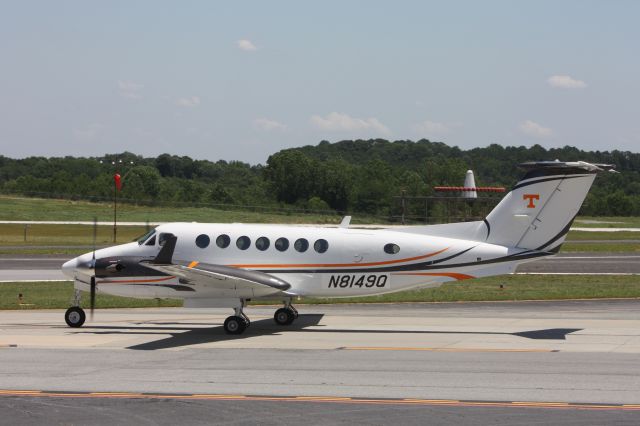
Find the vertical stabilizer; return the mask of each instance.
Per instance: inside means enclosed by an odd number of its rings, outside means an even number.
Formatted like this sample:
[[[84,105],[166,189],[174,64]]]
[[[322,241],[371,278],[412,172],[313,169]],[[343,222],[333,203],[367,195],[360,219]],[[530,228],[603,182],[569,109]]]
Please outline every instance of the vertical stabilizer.
[[[526,174],[488,215],[484,220],[487,232],[486,242],[501,245],[526,249],[550,251],[557,250],[564,240],[571,224],[578,212],[594,180],[597,172],[611,168],[611,166],[595,165],[583,162],[532,162],[519,165],[527,170]]]

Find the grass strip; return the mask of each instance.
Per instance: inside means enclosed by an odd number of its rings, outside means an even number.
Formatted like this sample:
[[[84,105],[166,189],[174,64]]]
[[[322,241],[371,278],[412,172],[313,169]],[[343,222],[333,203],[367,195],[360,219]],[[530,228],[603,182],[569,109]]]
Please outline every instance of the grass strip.
[[[252,206],[229,206],[229,210],[209,207],[153,206],[148,206],[125,203],[118,203],[118,221],[148,222],[187,222],[191,221],[229,223],[235,222],[260,223],[340,223],[341,216],[337,214],[312,214],[296,211],[276,212],[267,212],[251,211]],[[80,201],[0,196],[0,220],[51,221],[92,221],[95,216],[100,221],[113,221],[113,203],[96,203]],[[362,223],[368,223],[377,219],[361,216],[353,220]]]
[[[419,302],[505,301],[616,298],[640,298],[640,276],[603,276],[508,275],[472,280],[447,283],[438,288],[426,288],[376,296],[341,298],[305,298],[294,303],[298,304],[359,303]],[[69,307],[73,292],[72,282],[21,282],[19,283],[0,283],[0,309],[61,309]],[[182,306],[182,301],[173,299],[151,300],[127,298],[98,294],[96,303],[99,308],[127,308],[169,306]],[[251,301],[255,305],[278,303],[278,300],[268,301]],[[18,294],[22,294],[22,305],[19,305]],[[88,295],[84,295],[83,302],[88,303]]]

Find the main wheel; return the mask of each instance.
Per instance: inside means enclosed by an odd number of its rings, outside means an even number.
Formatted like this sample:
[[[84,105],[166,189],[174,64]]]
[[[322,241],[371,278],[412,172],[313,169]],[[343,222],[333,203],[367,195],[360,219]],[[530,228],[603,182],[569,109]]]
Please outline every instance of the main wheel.
[[[294,311],[288,308],[280,308],[275,312],[274,316],[274,320],[277,324],[282,326],[289,325],[294,321],[295,317]]]
[[[82,326],[86,319],[86,315],[83,309],[79,307],[70,307],[65,313],[65,320],[68,326],[73,328],[77,328]]]
[[[228,334],[237,335],[242,334],[245,330],[247,326],[246,321],[242,317],[236,316],[230,316],[225,320],[224,325],[225,332]]]

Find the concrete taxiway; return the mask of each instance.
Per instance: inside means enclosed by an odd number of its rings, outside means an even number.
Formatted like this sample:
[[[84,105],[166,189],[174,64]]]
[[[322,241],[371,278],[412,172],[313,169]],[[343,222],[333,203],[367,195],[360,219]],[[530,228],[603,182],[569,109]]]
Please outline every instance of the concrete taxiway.
[[[62,311],[0,311],[0,417],[16,424],[67,423],[106,424],[136,422],[159,424],[201,424],[224,423],[245,424],[387,424],[395,422],[406,424],[638,424],[640,420],[640,300],[600,301],[339,305],[299,306],[301,315],[291,327],[277,327],[271,318],[275,307],[248,307],[252,323],[244,336],[225,336],[221,325],[229,310],[191,310],[176,308],[101,310],[81,329],[66,328]]]
[[[113,310],[99,310],[92,321],[79,330],[65,327],[61,311],[4,311],[0,315],[0,389],[105,392],[134,392],[382,398],[409,398],[466,401],[536,401],[565,403],[640,404],[640,300],[621,301],[579,301],[559,302],[408,304],[300,306],[301,317],[291,327],[277,327],[272,320],[273,307],[251,307],[246,310],[253,322],[245,334],[234,338],[224,334],[221,324],[229,313],[225,310],[187,310],[179,308]]]

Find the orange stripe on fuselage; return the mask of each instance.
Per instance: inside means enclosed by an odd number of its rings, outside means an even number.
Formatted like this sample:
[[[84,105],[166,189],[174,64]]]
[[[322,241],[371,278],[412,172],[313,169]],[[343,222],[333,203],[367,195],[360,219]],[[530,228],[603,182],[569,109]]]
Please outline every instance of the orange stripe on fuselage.
[[[453,278],[457,280],[463,280],[476,278],[477,277],[461,273],[447,272],[443,272],[439,273],[392,273],[392,275],[400,275],[423,276],[427,276],[446,277]]]
[[[193,268],[199,264],[199,262],[197,261],[191,261],[193,262],[189,263],[188,268]]]
[[[428,258],[439,254],[449,249],[451,247],[447,247],[438,251],[424,255],[413,257],[387,261],[360,263],[355,262],[351,263],[321,264],[236,264],[226,265],[229,266],[239,268],[283,268],[306,267],[342,267],[365,266],[375,266],[395,264]]]

